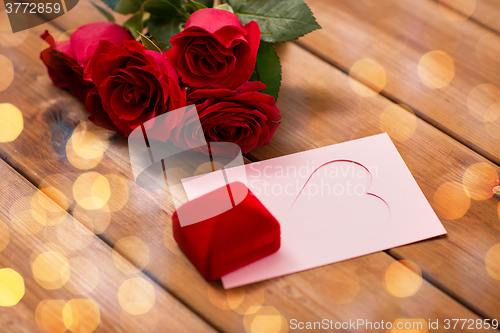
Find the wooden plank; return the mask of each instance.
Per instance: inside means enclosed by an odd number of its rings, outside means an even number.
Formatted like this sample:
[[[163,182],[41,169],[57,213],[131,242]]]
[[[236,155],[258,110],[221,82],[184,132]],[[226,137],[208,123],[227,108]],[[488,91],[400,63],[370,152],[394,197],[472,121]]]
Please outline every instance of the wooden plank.
[[[446,13],[453,20],[464,20],[469,18],[478,22],[500,33],[500,22],[498,22],[498,16],[500,13],[500,2],[493,0],[464,0],[460,1],[440,0],[440,6],[450,8],[458,13]],[[446,12],[446,8],[442,10]]]
[[[500,79],[496,46],[500,40],[499,36],[471,21],[450,22],[442,13],[437,3],[430,1],[348,1],[336,0],[332,1],[311,0],[307,1],[324,29],[303,37],[299,43],[371,87],[377,92],[382,89],[383,93],[394,101],[407,104],[419,116],[496,163],[500,164],[500,121],[495,104],[500,96]],[[369,92],[357,91],[360,95],[371,96]]]
[[[12,332],[33,332],[41,330],[48,332],[80,331],[87,327],[86,331],[107,332],[151,332],[157,328],[168,327],[175,332],[216,332],[209,325],[104,243],[44,194],[0,160],[0,287],[2,291],[0,306],[5,306],[5,295],[25,285],[25,292],[20,291],[12,302],[21,301],[15,305],[1,308],[0,324],[6,330]],[[14,274],[19,274],[22,279],[9,282],[5,277]]]
[[[133,236],[142,240],[149,249],[150,260],[145,265],[141,258],[127,252],[125,256],[152,275],[160,284],[220,330],[228,332],[252,332],[252,326],[263,322],[281,325],[280,333],[287,331],[287,322],[295,318],[300,321],[316,321],[326,318],[336,321],[347,321],[355,316],[373,321],[394,321],[399,318],[422,318],[441,321],[456,316],[463,318],[478,318],[477,316],[424,280],[421,285],[418,276],[406,270],[399,270],[400,264],[383,252],[337,264],[252,285],[227,292],[222,290],[219,282],[207,284],[179,250],[172,239],[170,215],[174,212],[168,192],[139,189],[133,182],[128,161],[126,140],[113,135],[100,163],[91,170],[104,175],[117,174],[126,180],[128,191],[126,203],[123,208],[110,214],[111,224],[100,234],[110,245],[118,244],[124,237]],[[9,88],[8,95],[0,96],[1,101],[13,101],[23,112],[26,122],[24,131],[15,141],[0,146],[0,154],[36,184],[43,184],[43,180],[64,193],[71,203],[69,210],[80,220],[85,220],[85,212],[77,214],[79,208],[71,199],[72,193],[66,189],[74,187],[75,180],[86,171],[79,170],[69,162],[65,152],[57,153],[67,143],[52,131],[56,122],[49,115],[51,110],[59,110],[63,120],[72,129],[85,120],[86,115],[83,107],[66,93],[52,86],[42,66],[36,58],[37,41],[29,38],[20,48],[5,50],[5,55],[13,59],[16,73],[20,73]],[[333,136],[323,128],[314,126],[320,121],[329,117],[330,104],[307,106],[321,92],[330,98],[336,96],[324,84],[333,80],[346,80],[344,75],[293,45],[287,45],[289,59],[282,54],[287,78],[284,82],[281,100],[284,122],[270,149],[278,148],[283,140],[289,140],[289,146],[283,146],[283,152],[275,151],[275,157],[306,146],[321,145],[316,135],[323,135],[325,142],[331,142]],[[387,291],[386,274],[390,266],[403,273],[402,280],[409,279],[418,291],[412,297],[398,298]],[[354,105],[347,99],[339,99],[333,105],[342,113],[349,113]],[[77,9],[80,17],[85,16],[86,24],[94,14],[82,15],[92,8],[87,2],[80,2]],[[315,81],[304,69],[311,71],[323,81]],[[391,105],[383,99],[377,99],[376,105]],[[68,24],[74,25],[76,18],[68,14]],[[319,110],[325,110],[324,116],[312,117]],[[304,134],[305,129],[312,131],[309,137]],[[302,65],[303,60],[309,62],[309,67]],[[100,134],[94,129],[88,128],[89,132]],[[311,116],[304,120],[298,115]],[[62,174],[67,180],[54,176]],[[324,124],[333,127],[329,120]],[[294,129],[298,121],[303,122]],[[112,195],[123,192],[112,191]],[[59,25],[65,29],[62,20]],[[427,303],[432,299],[432,307]]]

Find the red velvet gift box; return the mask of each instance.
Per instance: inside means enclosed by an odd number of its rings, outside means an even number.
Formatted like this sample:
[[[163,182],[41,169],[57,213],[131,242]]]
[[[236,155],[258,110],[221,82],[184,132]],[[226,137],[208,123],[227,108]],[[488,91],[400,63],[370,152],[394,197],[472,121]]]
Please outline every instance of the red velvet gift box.
[[[172,217],[173,231],[174,238],[181,249],[205,278],[209,281],[216,280],[228,273],[276,252],[280,247],[280,224],[251,191],[243,183],[235,182],[222,187],[203,196],[188,202],[179,208]],[[199,222],[182,226],[178,218],[191,214],[199,215],[201,211],[206,216],[213,216]],[[232,208],[224,211],[223,202],[229,193],[233,204]],[[246,194],[240,203],[234,204],[233,196],[234,192]],[[219,214],[213,214],[218,210],[223,212]]]

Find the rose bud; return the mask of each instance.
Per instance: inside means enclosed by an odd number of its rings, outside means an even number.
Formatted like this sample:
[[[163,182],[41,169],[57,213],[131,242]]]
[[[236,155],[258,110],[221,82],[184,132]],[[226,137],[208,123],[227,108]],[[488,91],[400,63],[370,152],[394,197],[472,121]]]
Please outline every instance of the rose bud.
[[[83,66],[96,49],[97,45],[100,40],[107,40],[115,44],[119,44],[123,41],[133,39],[129,32],[124,28],[111,22],[99,22],[85,25],[76,30],[70,37],[70,40],[59,42],[55,42],[54,38],[46,31],[41,36],[50,46],[41,52],[40,57],[48,69],[48,73],[55,86],[59,88],[66,89],[84,103],[89,90],[94,86],[92,82],[84,80],[83,75]]]
[[[209,87],[234,89],[251,78],[255,65],[257,52],[260,41],[260,30],[258,25],[254,20],[243,26],[237,16],[229,11],[211,8],[197,10],[189,18],[183,31],[177,34],[170,40],[172,47],[167,52],[169,59],[178,71],[182,81],[188,86],[194,88],[202,88]]]

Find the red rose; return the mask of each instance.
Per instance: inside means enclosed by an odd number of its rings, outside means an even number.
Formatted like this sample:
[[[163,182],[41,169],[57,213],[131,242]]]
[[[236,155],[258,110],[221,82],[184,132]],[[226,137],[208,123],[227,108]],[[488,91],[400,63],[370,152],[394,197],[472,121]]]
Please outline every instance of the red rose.
[[[118,44],[125,40],[133,39],[129,32],[122,27],[110,22],[103,23],[94,23],[83,26],[78,29],[70,36],[70,40],[59,42],[55,42],[53,37],[46,31],[41,36],[50,46],[41,52],[40,57],[48,69],[48,73],[55,86],[60,88],[67,89],[83,103],[89,90],[94,86],[91,82],[85,81],[83,77],[83,65],[93,53],[97,45],[100,40],[107,40],[113,43]]]
[[[89,119],[97,125],[109,129],[113,130],[128,136],[134,128],[151,119],[166,112],[186,105],[186,91],[179,86],[179,81],[175,70],[167,60],[165,52],[161,54],[146,49],[139,41],[126,41],[117,46],[107,41],[101,41],[86,68],[85,75],[89,76],[96,87],[89,92],[85,104],[86,108],[92,115]]]
[[[280,112],[275,103],[274,97],[258,92],[266,87],[263,83],[256,81],[254,82],[246,82],[235,90],[227,89],[202,89],[191,92],[188,96],[188,104],[196,104],[201,124],[207,141],[224,142],[232,142],[238,145],[244,154],[255,148],[269,143],[277,128],[281,117]],[[184,137],[188,142],[190,135],[196,140],[200,133],[184,133]],[[217,152],[212,150],[213,154],[227,154],[227,152]],[[189,127],[189,121],[186,121],[185,127]]]
[[[170,40],[172,47],[167,52],[170,61],[178,71],[183,82],[188,86],[195,88],[227,88],[234,89],[250,79],[254,69],[260,40],[260,29],[256,22],[252,21],[243,26],[236,15],[226,10],[207,8],[195,12],[189,17],[184,30],[176,35]]]

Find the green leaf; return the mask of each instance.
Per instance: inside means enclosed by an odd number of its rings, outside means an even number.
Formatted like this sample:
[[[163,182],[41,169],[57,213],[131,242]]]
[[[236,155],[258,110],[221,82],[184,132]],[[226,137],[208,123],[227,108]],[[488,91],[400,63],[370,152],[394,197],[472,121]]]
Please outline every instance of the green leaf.
[[[146,0],[144,3],[144,9],[152,15],[156,16],[157,21],[161,20],[160,18],[162,15],[167,16],[172,16],[181,15],[187,19],[189,16],[183,7],[180,0]]]
[[[142,32],[144,27],[143,24],[143,11],[141,7],[141,10],[132,16],[126,21],[123,24],[123,26],[127,27],[135,39],[137,39]]]
[[[232,7],[235,13],[244,25],[253,20],[258,23],[262,34],[260,40],[268,42],[287,42],[298,38],[321,27],[316,21],[309,7],[301,0],[227,0]]]
[[[182,16],[174,16],[154,15],[152,13],[148,25],[148,34],[152,35],[162,44],[167,48],[170,48],[170,40],[173,36],[181,31],[183,26],[186,21]]]
[[[104,16],[105,16],[106,19],[111,22],[115,22],[115,18],[114,17],[109,11],[102,7],[91,1],[90,1],[93,6]]]
[[[141,41],[143,45],[146,49],[151,50],[157,52],[161,54],[162,52],[161,48],[157,45],[149,38],[143,34],[141,33],[138,34],[141,36]]]
[[[109,7],[116,12],[123,14],[128,14],[135,13],[140,10],[141,7],[144,2],[144,0],[103,0],[104,3]]]
[[[197,11],[198,10],[208,8],[205,5],[193,0],[187,0],[187,6],[189,6],[193,11]]]
[[[281,81],[281,67],[279,59],[274,49],[273,43],[261,42],[258,50],[256,63],[254,71],[250,81],[260,81],[268,87],[261,92],[272,96],[277,99]]]
[[[208,8],[212,8],[214,3],[214,1],[212,0],[197,0],[197,2],[203,5]]]
[[[225,3],[226,4],[222,4],[214,8],[216,8],[217,9],[229,11],[229,12],[234,13],[234,10],[233,9],[229,4]]]

